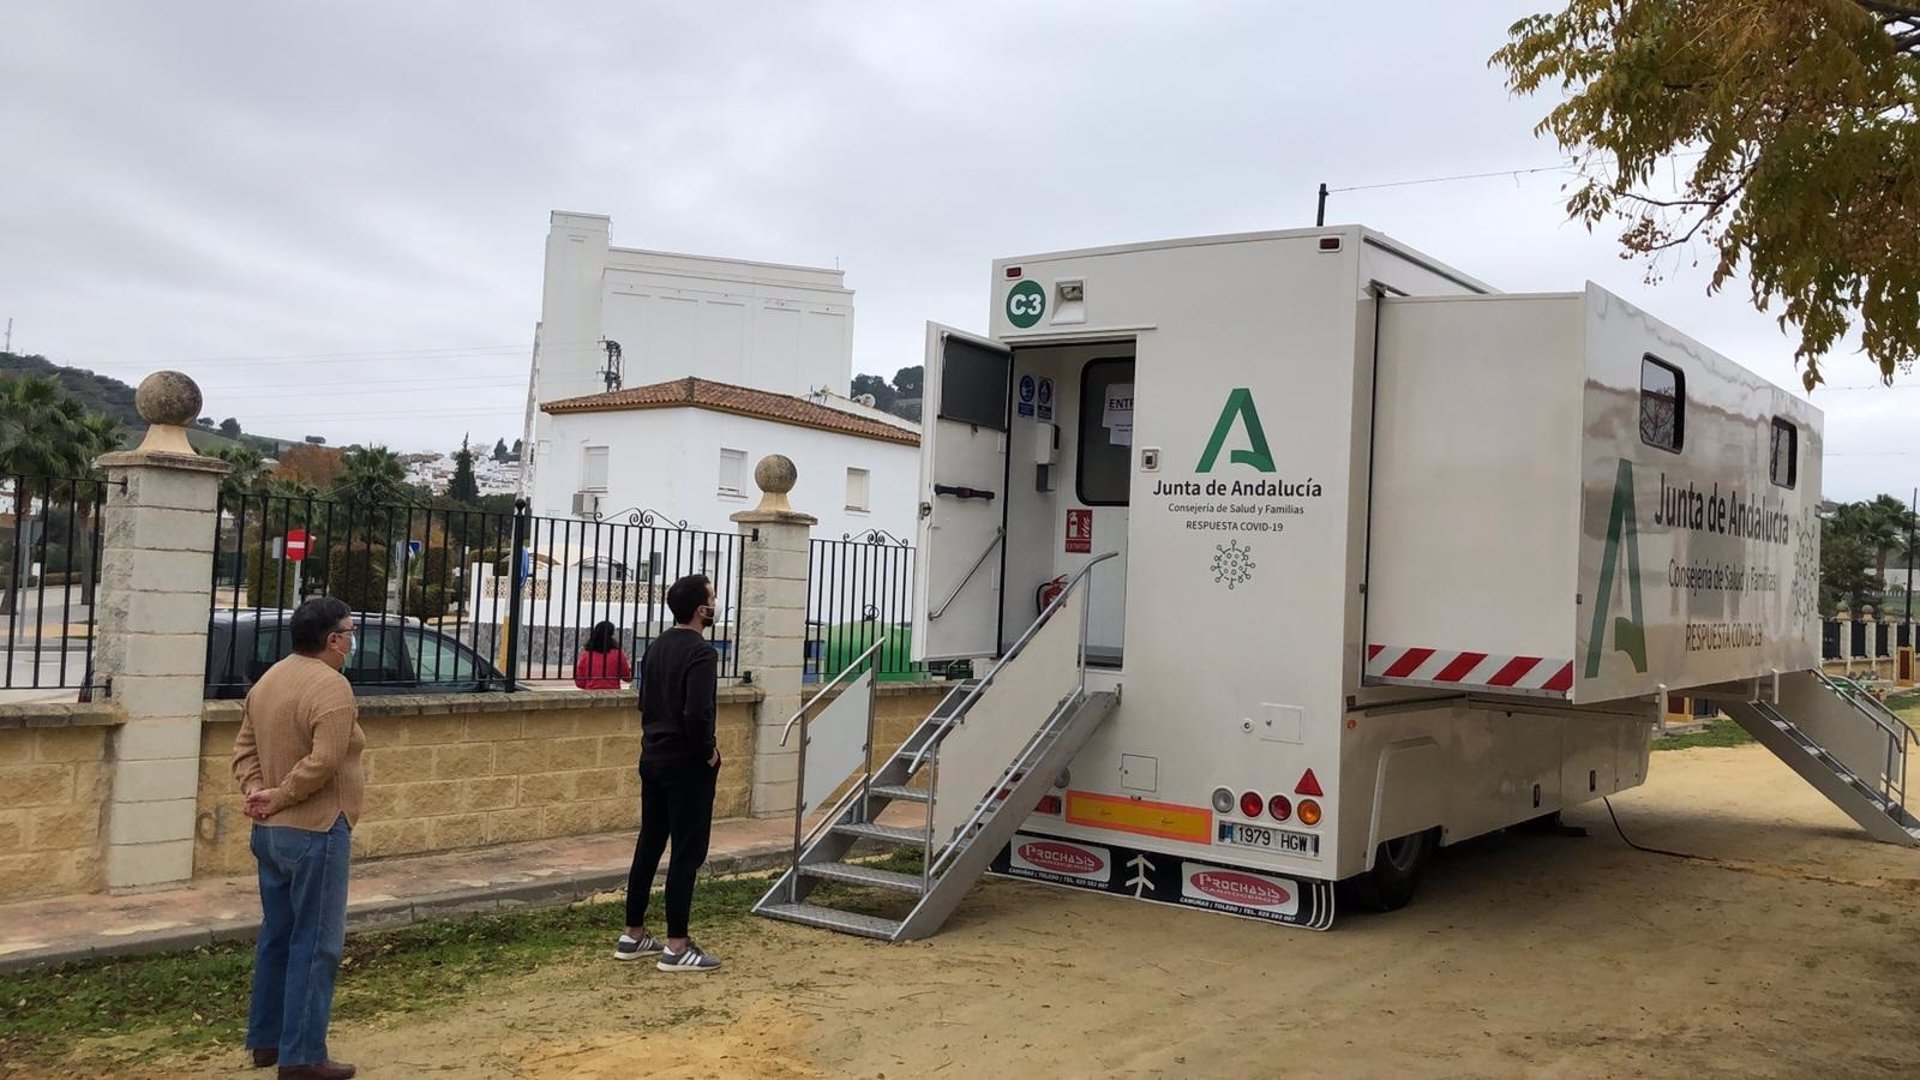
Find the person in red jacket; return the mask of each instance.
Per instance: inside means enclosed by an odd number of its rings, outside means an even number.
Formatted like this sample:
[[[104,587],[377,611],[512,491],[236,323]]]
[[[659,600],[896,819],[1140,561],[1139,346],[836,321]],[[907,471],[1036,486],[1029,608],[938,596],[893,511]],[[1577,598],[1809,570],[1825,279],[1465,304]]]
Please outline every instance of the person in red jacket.
[[[613,623],[603,620],[593,628],[587,643],[576,663],[574,680],[577,687],[584,690],[616,690],[633,677],[633,669],[630,660],[618,644],[616,629]]]

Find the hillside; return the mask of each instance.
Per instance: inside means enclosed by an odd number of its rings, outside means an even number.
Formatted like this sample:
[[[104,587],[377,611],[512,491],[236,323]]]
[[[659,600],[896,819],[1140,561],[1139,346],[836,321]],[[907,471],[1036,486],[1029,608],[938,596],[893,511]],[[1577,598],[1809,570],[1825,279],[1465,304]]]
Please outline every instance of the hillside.
[[[59,365],[41,356],[0,351],[0,375],[52,376],[58,379],[65,390],[91,412],[105,413],[115,418],[127,433],[126,445],[135,445],[148,427],[135,408],[135,388],[115,378],[84,369]],[[231,439],[213,430],[189,428],[189,441],[202,452],[237,443],[248,445],[270,457],[296,440],[281,440],[243,433]]]
[[[129,430],[144,430],[145,426],[134,405],[135,388],[109,376],[101,375],[88,370],[58,365],[41,356],[0,352],[0,374],[13,375],[55,376],[67,391],[89,411],[104,413],[113,417]]]

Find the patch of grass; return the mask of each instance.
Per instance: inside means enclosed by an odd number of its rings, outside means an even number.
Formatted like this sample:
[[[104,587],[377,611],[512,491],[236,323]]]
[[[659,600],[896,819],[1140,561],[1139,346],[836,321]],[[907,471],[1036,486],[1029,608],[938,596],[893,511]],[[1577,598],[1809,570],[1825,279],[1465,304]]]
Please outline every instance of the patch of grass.
[[[1892,694],[1883,703],[1911,726],[1920,725],[1920,691],[1910,691],[1904,693]]]
[[[253,960],[252,942],[234,942],[179,953],[85,962],[0,976],[0,1061],[49,1058],[63,1054],[83,1039],[150,1034],[155,1050],[174,1051],[213,1045],[237,1045],[244,1036]],[[335,1017],[353,1019],[435,1008],[497,980],[527,975],[545,964],[602,953],[625,923],[621,904],[601,902],[445,920],[349,934],[336,994]],[[703,879],[694,895],[693,924],[703,930],[743,920],[769,883],[764,877]]]
[[[1726,719],[1713,719],[1703,731],[1654,739],[1652,749],[1656,751],[1674,750],[1704,747],[1731,747],[1754,743],[1753,737],[1733,721]]]

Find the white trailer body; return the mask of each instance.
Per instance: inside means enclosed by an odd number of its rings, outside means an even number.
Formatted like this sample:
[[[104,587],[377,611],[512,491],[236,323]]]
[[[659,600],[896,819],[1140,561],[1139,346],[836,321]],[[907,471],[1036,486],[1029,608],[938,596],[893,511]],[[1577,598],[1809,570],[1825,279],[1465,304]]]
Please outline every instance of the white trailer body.
[[[988,335],[929,327],[913,648],[920,659],[995,658],[1034,622],[1046,587],[1112,551],[1087,580],[1087,686],[1119,693],[1119,704],[993,864],[1000,873],[1297,924],[1330,922],[1333,882],[1358,876],[1391,891],[1397,864],[1414,874],[1426,851],[1640,784],[1663,693],[1815,667],[1820,413],[1595,286],[1575,294],[1509,296],[1363,228],[1339,228],[1207,238],[996,260]]]

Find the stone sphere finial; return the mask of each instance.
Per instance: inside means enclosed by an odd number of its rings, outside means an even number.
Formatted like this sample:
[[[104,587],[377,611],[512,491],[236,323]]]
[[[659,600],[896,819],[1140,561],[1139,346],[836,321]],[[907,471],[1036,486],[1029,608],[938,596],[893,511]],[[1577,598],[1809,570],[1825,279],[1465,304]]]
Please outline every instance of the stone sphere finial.
[[[756,465],[754,472],[755,483],[762,492],[770,496],[786,496],[791,492],[797,481],[797,470],[790,458],[780,454],[771,454],[761,459]]]
[[[187,429],[198,419],[203,403],[202,393],[192,378],[178,371],[162,370],[143,379],[135,394],[136,411],[150,425],[140,448],[140,452],[191,455],[196,454],[187,437]]]
[[[782,454],[771,454],[759,459],[754,470],[754,481],[763,494],[760,503],[754,514],[792,515],[796,512],[787,498],[797,482],[797,470],[791,459]]]
[[[199,417],[203,404],[203,397],[199,387],[190,377],[177,371],[163,370],[152,374],[143,380],[136,391],[135,406],[140,416],[149,423],[183,427],[191,426]]]

